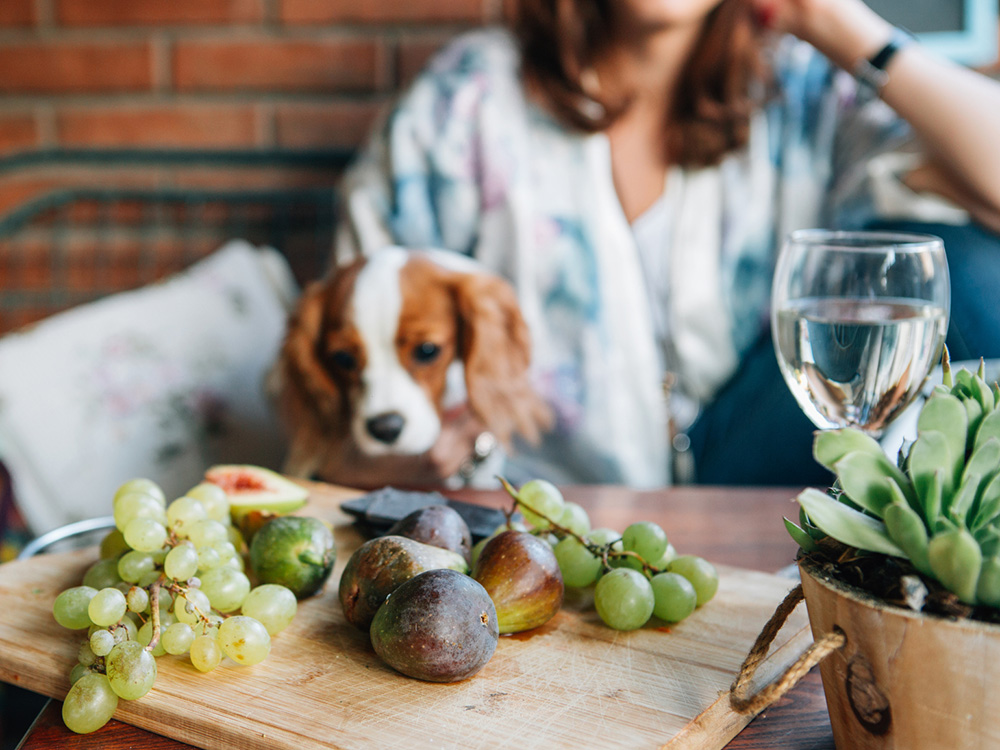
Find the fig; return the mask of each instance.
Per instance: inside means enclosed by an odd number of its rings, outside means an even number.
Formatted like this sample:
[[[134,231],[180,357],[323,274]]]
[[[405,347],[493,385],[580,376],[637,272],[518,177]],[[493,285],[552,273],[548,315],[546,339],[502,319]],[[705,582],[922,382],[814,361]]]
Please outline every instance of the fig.
[[[551,547],[547,542],[527,532],[508,530],[493,537],[482,548],[472,572],[472,577],[483,585],[495,604],[500,633],[515,633],[541,626],[558,612],[562,604],[564,585],[559,566]]]
[[[418,509],[398,521],[389,529],[388,534],[406,537],[430,545],[453,551],[462,555],[468,564],[471,560],[471,533],[468,525],[459,513],[447,505],[435,504]]]
[[[247,512],[253,510],[269,511],[279,514],[289,513],[305,505],[308,498],[308,490],[273,471],[259,466],[229,464],[210,467],[204,476],[207,481],[220,487],[225,491],[229,501],[231,514],[236,521]]]
[[[389,595],[377,612],[371,624],[370,635],[375,652],[384,662],[404,675],[431,682],[454,682],[469,678],[485,666],[495,651],[498,639],[498,629],[496,611],[490,596],[480,584],[466,575],[450,569],[438,569],[422,573],[403,583]]]
[[[299,600],[319,592],[333,571],[336,555],[335,541],[330,527],[321,520],[309,517],[281,516],[268,522],[254,534],[249,553],[250,568],[261,584],[269,583],[282,585],[290,589]]]
[[[373,618],[387,596],[404,582],[424,572],[434,569],[447,568],[464,574],[469,569],[463,557],[458,553],[429,545],[404,537],[392,535],[375,538],[365,543],[351,555],[341,577],[339,587],[339,597],[346,620],[362,630],[368,630]]]

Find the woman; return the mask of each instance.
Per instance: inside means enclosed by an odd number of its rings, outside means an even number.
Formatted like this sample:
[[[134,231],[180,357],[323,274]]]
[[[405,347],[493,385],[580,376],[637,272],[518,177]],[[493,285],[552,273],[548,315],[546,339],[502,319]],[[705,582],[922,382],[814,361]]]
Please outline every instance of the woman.
[[[543,476],[558,482],[611,482],[650,487],[671,482],[670,441],[685,459],[693,454],[698,481],[812,482],[810,427],[778,378],[766,334],[769,285],[779,239],[793,228],[820,226],[859,228],[881,218],[867,166],[877,155],[914,142],[926,156],[921,176],[983,215],[1000,214],[1000,86],[963,68],[932,58],[858,0],[522,0],[513,35],[496,29],[464,35],[440,53],[394,108],[344,183],[345,215],[338,246],[339,260],[384,244],[443,247],[473,256],[514,282],[533,337],[537,385],[554,408],[557,426],[541,445],[510,457],[511,477]],[[455,422],[428,455],[376,467],[357,463],[357,476],[336,478],[341,482],[429,484],[451,474],[469,453],[479,426],[467,416]]]

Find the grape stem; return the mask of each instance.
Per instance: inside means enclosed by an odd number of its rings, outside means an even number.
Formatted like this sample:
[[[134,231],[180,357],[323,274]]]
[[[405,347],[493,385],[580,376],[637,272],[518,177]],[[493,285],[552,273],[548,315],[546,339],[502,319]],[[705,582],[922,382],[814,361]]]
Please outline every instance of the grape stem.
[[[600,558],[605,570],[610,570],[612,566],[609,559],[623,559],[629,557],[635,558],[641,563],[644,574],[650,577],[664,571],[650,564],[639,554],[630,550],[616,550],[612,548],[621,538],[609,542],[603,545],[596,545],[571,529],[560,524],[521,499],[518,491],[503,476],[497,476],[504,488],[514,501],[511,511],[507,514],[508,524],[518,505],[548,522],[549,528],[544,530],[554,533],[559,539],[568,536],[573,538],[577,541],[595,556]]]
[[[150,642],[146,645],[146,650],[152,652],[158,643],[160,636],[161,629],[160,624],[160,611],[159,594],[162,577],[153,582],[150,587],[152,630]]]

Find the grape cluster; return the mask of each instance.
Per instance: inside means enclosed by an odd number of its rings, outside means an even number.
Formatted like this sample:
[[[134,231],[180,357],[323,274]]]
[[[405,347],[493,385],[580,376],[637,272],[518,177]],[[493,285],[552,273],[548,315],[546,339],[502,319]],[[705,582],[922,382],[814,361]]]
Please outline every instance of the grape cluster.
[[[558,488],[546,481],[536,479],[526,482],[517,490],[504,480],[504,485],[533,532],[542,535],[552,544],[565,586],[582,588],[594,584],[594,602],[598,615],[607,626],[621,631],[641,628],[653,615],[668,623],[679,622],[714,597],[718,587],[718,574],[714,566],[703,558],[691,555],[679,556],[662,528],[650,521],[639,521],[628,526],[622,533],[606,528],[591,529],[589,517],[584,508],[575,503],[565,501]]]
[[[101,558],[86,571],[81,585],[63,591],[54,599],[53,614],[58,623],[70,629],[88,631],[70,675],[71,687],[64,701],[62,715],[67,727],[77,733],[93,732],[112,717],[120,699],[136,700],[151,690],[157,674],[156,656],[188,654],[191,664],[202,673],[213,670],[226,657],[243,666],[260,662],[270,653],[270,638],[290,624],[297,610],[296,596],[284,586],[266,584],[253,588],[244,570],[241,533],[231,524],[228,498],[222,487],[203,482],[167,506],[163,491],[149,479],[133,479],[121,485],[113,498],[114,528],[101,543]]]

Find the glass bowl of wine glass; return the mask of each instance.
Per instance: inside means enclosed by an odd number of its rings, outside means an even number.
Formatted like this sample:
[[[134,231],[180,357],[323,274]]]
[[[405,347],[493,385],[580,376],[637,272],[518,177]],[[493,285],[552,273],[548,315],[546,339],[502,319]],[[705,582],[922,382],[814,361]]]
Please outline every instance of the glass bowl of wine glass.
[[[942,239],[931,235],[865,231],[853,232],[811,229],[792,232],[783,244],[776,267],[772,295],[771,324],[778,364],[788,385],[804,412],[821,429],[855,426],[877,438],[920,392],[929,374],[940,359],[949,319],[950,289],[948,270]]]

